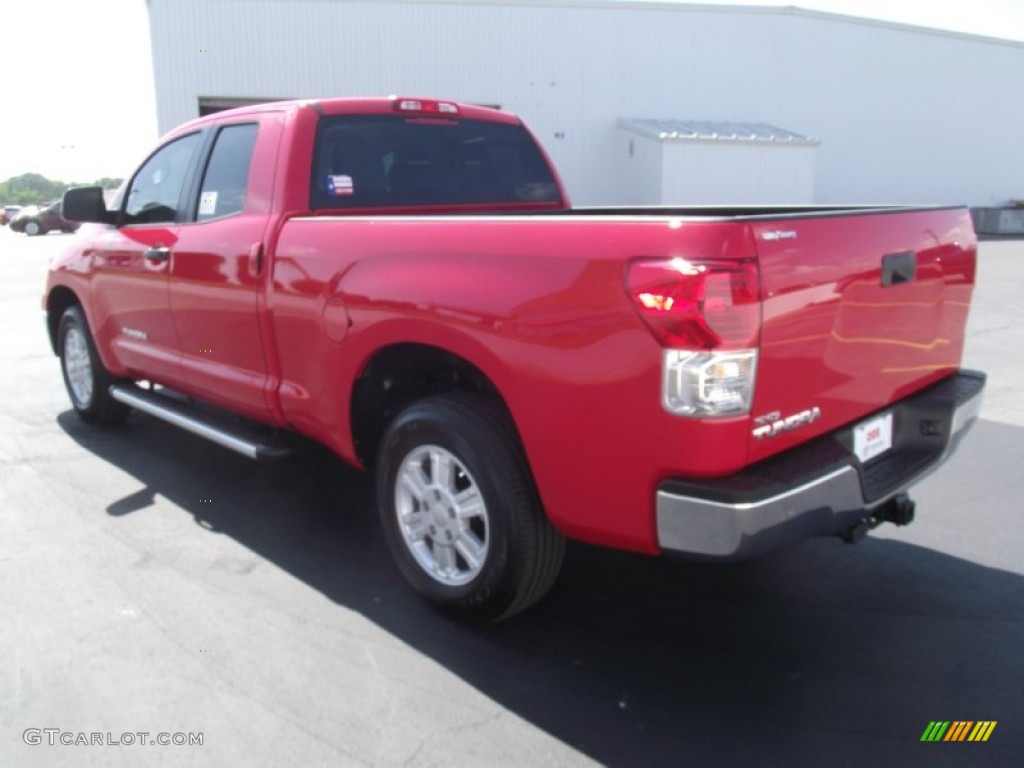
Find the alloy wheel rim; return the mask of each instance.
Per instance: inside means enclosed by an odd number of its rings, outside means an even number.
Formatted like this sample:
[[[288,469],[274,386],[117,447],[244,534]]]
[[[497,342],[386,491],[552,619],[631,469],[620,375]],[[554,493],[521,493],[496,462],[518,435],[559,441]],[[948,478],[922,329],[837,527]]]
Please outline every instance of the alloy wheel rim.
[[[81,407],[87,407],[91,402],[93,394],[93,384],[92,365],[84,334],[77,328],[70,328],[65,335],[63,354],[64,365],[70,389],[76,404]]]
[[[397,522],[405,545],[419,566],[433,579],[446,586],[462,586],[473,580],[482,570],[486,562],[490,541],[490,526],[485,501],[474,478],[454,454],[437,445],[424,445],[409,453],[399,467],[396,479],[395,494]]]

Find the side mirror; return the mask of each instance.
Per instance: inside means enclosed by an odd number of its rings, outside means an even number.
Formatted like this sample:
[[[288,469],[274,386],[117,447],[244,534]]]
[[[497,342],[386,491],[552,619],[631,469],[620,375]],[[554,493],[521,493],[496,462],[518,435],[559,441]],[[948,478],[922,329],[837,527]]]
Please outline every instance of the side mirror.
[[[107,210],[104,199],[102,187],[83,187],[68,190],[64,193],[61,214],[64,219],[71,221],[114,224],[116,214]]]

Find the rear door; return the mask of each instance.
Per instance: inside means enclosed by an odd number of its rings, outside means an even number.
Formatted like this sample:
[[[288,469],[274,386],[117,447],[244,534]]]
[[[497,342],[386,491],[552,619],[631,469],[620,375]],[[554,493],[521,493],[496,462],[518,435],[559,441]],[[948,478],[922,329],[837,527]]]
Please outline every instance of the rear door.
[[[751,460],[757,460],[816,435],[855,422],[959,369],[969,304],[974,281],[976,240],[966,209],[933,209],[912,211],[900,210],[781,219],[751,225],[760,261],[763,302],[763,329],[755,399],[751,414],[757,428],[791,418],[792,427],[774,435],[770,429],[751,436]]]
[[[278,112],[252,115],[216,125],[209,138],[191,196],[190,208],[179,230],[171,262],[170,302],[180,343],[185,388],[191,394],[258,419],[268,419],[271,408],[266,397],[269,375],[259,310],[267,275],[263,252],[272,194],[276,156],[283,122]]]

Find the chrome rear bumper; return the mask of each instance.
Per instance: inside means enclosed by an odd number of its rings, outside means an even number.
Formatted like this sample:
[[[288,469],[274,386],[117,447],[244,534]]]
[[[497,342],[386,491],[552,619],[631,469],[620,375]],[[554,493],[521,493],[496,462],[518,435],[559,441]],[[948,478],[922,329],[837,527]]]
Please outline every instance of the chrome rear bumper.
[[[813,537],[840,533],[868,518],[888,500],[904,491],[943,464],[979,415],[985,381],[984,373],[962,371],[883,410],[893,412],[898,425],[892,450],[862,466],[850,450],[850,429],[841,430],[750,468],[733,477],[701,482],[674,480],[663,482],[656,494],[657,533],[660,547],[667,552],[719,559],[741,559]]]

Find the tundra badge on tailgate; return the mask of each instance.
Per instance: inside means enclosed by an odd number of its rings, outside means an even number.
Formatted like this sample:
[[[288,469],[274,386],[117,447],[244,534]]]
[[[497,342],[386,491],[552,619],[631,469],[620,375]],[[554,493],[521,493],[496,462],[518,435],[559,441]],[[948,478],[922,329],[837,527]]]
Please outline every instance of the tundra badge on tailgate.
[[[755,422],[758,426],[752,431],[753,436],[759,440],[776,437],[780,434],[808,425],[819,419],[822,415],[819,407],[815,406],[808,409],[784,418],[781,417],[781,413],[777,411],[755,418]]]

